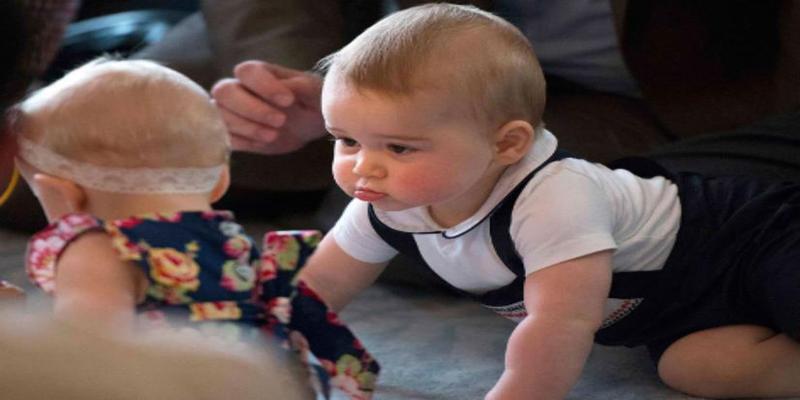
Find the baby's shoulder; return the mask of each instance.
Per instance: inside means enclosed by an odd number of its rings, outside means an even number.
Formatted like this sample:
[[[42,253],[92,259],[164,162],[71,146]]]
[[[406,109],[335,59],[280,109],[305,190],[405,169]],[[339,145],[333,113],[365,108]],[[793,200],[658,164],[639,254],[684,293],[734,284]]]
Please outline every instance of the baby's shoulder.
[[[520,200],[525,201],[542,197],[565,196],[590,195],[597,192],[609,181],[616,179],[613,172],[603,165],[590,162],[582,159],[566,158],[551,163],[543,168],[528,182],[520,195]]]
[[[49,224],[46,228],[32,236],[28,243],[25,262],[28,275],[31,281],[47,292],[53,292],[55,281],[55,266],[66,250],[81,238],[88,232],[103,231],[103,221],[89,214],[83,213],[74,213],[65,216]]]

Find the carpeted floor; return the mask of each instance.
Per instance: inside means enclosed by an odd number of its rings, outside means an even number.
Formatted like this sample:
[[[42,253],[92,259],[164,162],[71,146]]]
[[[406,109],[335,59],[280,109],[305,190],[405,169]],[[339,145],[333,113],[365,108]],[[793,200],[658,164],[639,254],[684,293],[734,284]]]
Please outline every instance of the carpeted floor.
[[[505,342],[514,325],[472,302],[437,291],[425,291],[416,286],[389,283],[385,280],[367,291],[345,310],[342,317],[348,323],[383,366],[376,398],[380,400],[447,400],[480,399],[502,372]],[[567,399],[613,399],[684,400],[693,398],[671,390],[660,383],[644,349],[611,348],[596,346],[581,378]],[[22,266],[26,235],[0,230],[0,277],[22,286],[32,293],[37,293],[26,281]],[[259,235],[273,226],[255,223],[246,224],[250,232]]]
[[[515,325],[472,302],[440,294],[421,294],[412,288],[386,285],[379,285],[369,290],[342,314],[343,319],[349,323],[381,363],[385,371],[381,376],[378,399],[411,399],[430,400],[480,399],[501,374],[506,340]],[[658,380],[653,366],[644,350],[596,346],[580,380],[567,399],[636,399],[675,400],[694,399],[664,387]]]

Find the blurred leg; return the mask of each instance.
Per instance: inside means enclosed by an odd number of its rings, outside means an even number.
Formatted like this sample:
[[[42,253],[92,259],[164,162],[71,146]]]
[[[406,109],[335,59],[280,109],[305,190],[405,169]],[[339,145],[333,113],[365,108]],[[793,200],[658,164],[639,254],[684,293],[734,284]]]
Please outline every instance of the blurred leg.
[[[773,116],[754,124],[726,132],[712,133],[672,143],[653,150],[649,155],[672,170],[693,171],[712,176],[729,175],[750,175],[772,180],[800,180],[800,111],[786,114]]]

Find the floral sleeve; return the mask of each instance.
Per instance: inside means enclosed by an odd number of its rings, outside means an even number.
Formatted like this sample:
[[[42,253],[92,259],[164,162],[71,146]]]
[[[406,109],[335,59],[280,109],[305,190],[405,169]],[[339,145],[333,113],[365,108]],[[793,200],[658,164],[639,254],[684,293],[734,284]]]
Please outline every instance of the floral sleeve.
[[[297,281],[297,273],[319,243],[321,233],[314,231],[269,232],[265,237],[260,276],[264,295],[270,293],[277,295],[268,301],[271,315],[285,323],[290,345],[307,364],[315,367],[318,383],[323,392],[337,391],[352,399],[369,399],[374,391],[376,379],[380,368],[377,362],[352,333],[327,306],[315,292],[302,281]]]

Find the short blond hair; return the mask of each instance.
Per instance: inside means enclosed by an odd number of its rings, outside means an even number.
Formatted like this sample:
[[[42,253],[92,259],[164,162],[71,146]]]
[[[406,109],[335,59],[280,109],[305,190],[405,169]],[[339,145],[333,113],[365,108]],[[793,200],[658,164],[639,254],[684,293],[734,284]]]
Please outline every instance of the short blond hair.
[[[541,68],[529,41],[516,27],[499,17],[472,6],[445,4],[427,4],[396,12],[376,23],[339,51],[325,58],[318,64],[318,68],[327,73],[326,79],[343,79],[358,90],[371,90],[397,97],[409,97],[415,93],[430,89],[442,91],[454,103],[465,103],[472,115],[494,125],[518,119],[526,120],[535,126],[540,125],[545,101],[545,81]]]
[[[101,166],[163,168],[186,167],[209,167],[226,163],[230,152],[230,145],[225,126],[217,109],[204,89],[180,73],[151,61],[141,60],[118,60],[102,57],[77,68],[50,85],[36,92],[18,105],[15,117],[17,130],[26,137],[67,158]]]

